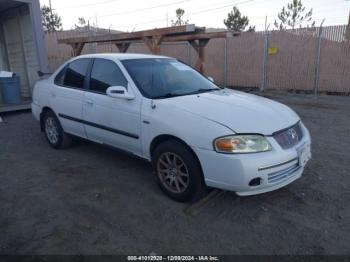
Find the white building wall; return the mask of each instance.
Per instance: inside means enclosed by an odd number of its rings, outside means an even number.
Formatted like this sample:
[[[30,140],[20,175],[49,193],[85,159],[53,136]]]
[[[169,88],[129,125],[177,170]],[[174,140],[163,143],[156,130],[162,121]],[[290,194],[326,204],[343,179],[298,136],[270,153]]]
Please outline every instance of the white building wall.
[[[35,41],[33,28],[28,5],[23,5],[20,7],[11,9],[5,12],[1,13],[3,34],[4,38],[5,49],[7,54],[8,65],[8,69],[20,76],[21,82],[21,94],[23,98],[30,98],[34,84],[38,79],[37,72],[40,68],[38,55]],[[7,60],[1,59],[2,63]]]
[[[5,42],[3,33],[2,26],[0,26],[0,71],[3,70],[8,70],[8,64],[6,52],[5,46]]]
[[[35,83],[39,78],[36,71],[48,72],[48,64],[46,48],[44,42],[44,34],[42,28],[39,0],[0,0],[7,2],[8,6],[15,6],[10,8],[2,8],[0,12],[0,70],[4,70],[11,71],[20,76],[21,82],[21,95],[24,100],[30,99],[32,94],[32,89]],[[0,107],[1,105],[1,96],[0,98]]]

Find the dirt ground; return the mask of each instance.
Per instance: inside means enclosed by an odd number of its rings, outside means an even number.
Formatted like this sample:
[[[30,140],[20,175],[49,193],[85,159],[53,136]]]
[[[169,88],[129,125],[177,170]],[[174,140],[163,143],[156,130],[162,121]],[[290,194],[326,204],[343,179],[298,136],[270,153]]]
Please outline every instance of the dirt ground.
[[[151,254],[251,254],[350,254],[350,97],[323,96],[317,99],[306,95],[295,95],[267,94],[271,97],[289,105],[299,114],[311,133],[313,141],[312,148],[313,159],[308,165],[302,178],[278,191],[250,197],[238,197],[232,192],[214,191],[208,199],[196,204],[177,203],[164,196],[158,188],[148,163],[87,141],[76,141],[72,148],[64,150],[55,150],[49,147],[39,129],[39,125],[28,112],[2,115],[3,121],[0,126],[0,254]]]

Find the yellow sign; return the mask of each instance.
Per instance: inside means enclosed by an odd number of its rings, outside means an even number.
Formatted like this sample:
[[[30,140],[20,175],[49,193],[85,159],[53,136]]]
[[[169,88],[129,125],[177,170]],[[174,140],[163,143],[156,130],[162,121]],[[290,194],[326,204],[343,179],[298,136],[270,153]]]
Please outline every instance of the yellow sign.
[[[268,54],[271,55],[277,54],[278,50],[278,48],[276,47],[269,47],[268,50]]]

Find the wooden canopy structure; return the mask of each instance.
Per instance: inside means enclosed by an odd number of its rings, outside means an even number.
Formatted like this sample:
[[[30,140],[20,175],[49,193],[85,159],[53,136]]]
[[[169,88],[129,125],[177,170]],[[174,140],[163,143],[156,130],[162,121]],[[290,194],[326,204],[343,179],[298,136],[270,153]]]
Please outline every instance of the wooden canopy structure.
[[[77,37],[59,39],[58,43],[68,44],[72,46],[74,55],[76,56],[80,55],[86,43],[114,43],[122,54],[127,51],[131,43],[137,43],[144,42],[153,54],[160,54],[160,46],[162,42],[169,42],[188,41],[198,54],[198,58],[195,67],[198,70],[203,73],[204,55],[205,47],[210,39],[231,37],[239,35],[239,33],[234,33],[226,31],[220,32],[205,32],[205,28],[195,26],[194,24],[181,26],[170,27],[148,30],[126,33],[120,33],[104,35]]]

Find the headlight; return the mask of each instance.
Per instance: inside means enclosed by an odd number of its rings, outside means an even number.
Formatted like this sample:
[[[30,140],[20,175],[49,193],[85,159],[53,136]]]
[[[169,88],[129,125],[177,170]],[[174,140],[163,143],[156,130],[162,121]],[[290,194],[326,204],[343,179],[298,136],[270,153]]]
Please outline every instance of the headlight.
[[[214,142],[214,147],[215,151],[222,153],[251,153],[269,151],[272,149],[270,144],[264,136],[260,135],[234,135],[218,138]]]

